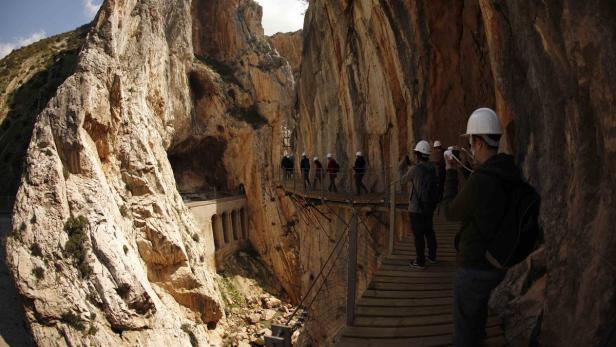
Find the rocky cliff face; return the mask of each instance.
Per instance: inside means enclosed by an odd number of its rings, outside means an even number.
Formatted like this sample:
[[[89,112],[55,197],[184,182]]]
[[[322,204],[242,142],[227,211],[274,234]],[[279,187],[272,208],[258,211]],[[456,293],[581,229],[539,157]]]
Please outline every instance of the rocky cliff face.
[[[272,152],[279,153],[279,121],[292,107],[293,80],[288,62],[271,50],[260,28],[261,8],[250,0],[181,2],[108,0],[103,3],[78,57],[76,72],[65,80],[36,120],[13,213],[13,230],[7,241],[7,263],[25,303],[26,313],[35,342],[47,345],[102,344],[138,344],[142,345],[191,344],[191,334],[201,341],[211,342],[209,332],[223,316],[223,307],[215,281],[212,234],[201,232],[181,199],[179,191],[201,191],[214,187],[229,191],[243,183],[247,189],[251,240],[291,294],[296,296],[294,251],[268,252],[267,248],[294,240],[282,235],[280,226],[271,225],[276,213],[272,189],[267,183],[273,178]]]
[[[496,107],[507,133],[502,149],[514,153],[531,181],[544,197],[542,219],[545,230],[545,266],[523,264],[506,283],[525,277],[525,283],[501,290],[509,295],[501,307],[509,327],[508,339],[517,344],[528,344],[534,329],[540,342],[547,345],[598,345],[614,332],[615,293],[614,242],[610,227],[615,218],[607,212],[613,205],[614,185],[611,178],[616,167],[609,159],[613,151],[615,76],[614,22],[610,20],[616,9],[607,2],[587,2],[563,1],[528,5],[512,1],[473,0],[441,2],[417,1],[315,1],[311,2],[304,28],[305,39],[299,91],[298,149],[321,155],[332,151],[344,165],[350,165],[356,149],[365,151],[370,165],[384,182],[396,176],[395,164],[417,139],[438,139],[448,144],[457,144],[471,110],[483,106]],[[524,333],[518,333],[521,322],[530,328]]]
[[[303,48],[303,30],[299,30],[291,33],[279,33],[267,38],[272,47],[277,50],[279,54],[285,58],[289,63],[293,71],[294,76],[297,82],[300,71]]]

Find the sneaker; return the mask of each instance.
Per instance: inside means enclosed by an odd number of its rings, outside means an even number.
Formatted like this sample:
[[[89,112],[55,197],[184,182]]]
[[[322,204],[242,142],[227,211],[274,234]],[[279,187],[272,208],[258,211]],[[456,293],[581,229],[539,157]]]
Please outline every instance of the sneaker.
[[[433,259],[429,257],[426,257],[426,261],[431,264],[436,264],[437,262],[436,258]]]
[[[410,266],[413,268],[417,269],[421,269],[421,270],[425,269],[425,266],[420,264],[416,261],[414,261],[410,263]]]

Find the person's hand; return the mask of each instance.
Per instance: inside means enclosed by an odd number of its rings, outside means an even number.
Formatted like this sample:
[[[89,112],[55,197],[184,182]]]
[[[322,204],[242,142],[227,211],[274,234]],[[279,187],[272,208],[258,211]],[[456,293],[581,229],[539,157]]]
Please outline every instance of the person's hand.
[[[454,158],[453,153],[451,149],[446,150],[443,155],[445,160],[446,170],[452,169],[456,169],[458,167],[458,163],[457,162]]]

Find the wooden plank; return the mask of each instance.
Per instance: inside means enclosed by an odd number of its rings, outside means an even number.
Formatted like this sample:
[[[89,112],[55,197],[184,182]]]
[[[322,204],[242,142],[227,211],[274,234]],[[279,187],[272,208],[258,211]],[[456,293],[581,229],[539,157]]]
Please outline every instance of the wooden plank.
[[[453,336],[453,326],[452,322],[447,324],[441,324],[422,326],[398,327],[348,327],[343,330],[342,336],[347,337],[380,338],[385,341],[392,339],[423,337],[444,335]],[[501,329],[498,327],[486,327],[486,332],[489,337],[492,337],[501,335]]]
[[[350,223],[349,235],[348,256],[347,291],[347,302],[346,309],[347,325],[352,325],[354,320],[356,289],[357,258],[357,228],[358,218],[355,210],[353,210]]]
[[[409,265],[409,271],[381,270],[377,271],[376,275],[382,277],[382,276],[399,277],[409,277],[432,278],[437,277],[442,278],[446,278],[452,281],[455,272],[453,268],[449,271],[444,270],[439,272],[433,271],[429,271],[429,267],[424,270],[414,270]]]
[[[334,346],[341,347],[407,347],[411,346],[416,347],[423,347],[442,346],[446,345],[452,341],[452,337],[449,335],[440,335],[442,336],[420,337],[414,338],[386,339],[388,340],[380,339],[354,338],[350,337],[344,337]]]
[[[369,285],[369,289],[374,290],[403,290],[407,292],[420,291],[445,290],[451,290],[453,287],[453,283],[437,283],[417,284],[413,283],[385,282],[373,282]]]
[[[365,298],[390,298],[394,299],[396,298],[400,299],[409,298],[441,298],[446,297],[451,298],[453,293],[451,289],[427,290],[421,291],[417,290],[413,291],[407,290],[379,290],[369,289],[365,291],[362,297]]]
[[[422,307],[440,305],[453,305],[453,297],[437,298],[410,298],[406,299],[394,298],[370,298],[362,297],[357,303],[358,306],[367,306],[390,307]]]
[[[409,260],[409,256],[405,254],[394,254],[392,255],[387,257],[387,259],[404,260]],[[444,258],[447,259],[456,260],[451,256],[449,256],[447,257]],[[437,254],[437,259],[439,259],[438,256],[438,251]],[[414,257],[414,254],[413,255]]]
[[[419,271],[411,267],[408,260],[397,264],[385,263],[380,266],[378,271],[393,271],[412,272],[414,273]],[[455,272],[455,268],[449,265],[444,265],[440,263],[433,264],[427,263],[427,270],[422,272],[436,273],[440,273],[444,272],[448,273]]]
[[[389,317],[385,316],[357,316],[355,321],[354,326],[359,327],[365,326],[368,327],[401,327],[416,326],[440,324],[452,323],[453,319],[452,314],[439,314],[435,315],[430,315],[410,317],[402,316]],[[498,327],[500,324],[498,317],[490,316],[487,321],[486,327]]]
[[[420,277],[398,276],[381,276],[377,274],[373,277],[373,282],[378,283],[398,283],[402,284],[406,283],[419,284],[432,284],[436,283],[443,284],[452,284],[452,279],[445,277]]]
[[[416,307],[390,307],[368,306],[358,306],[356,309],[356,316],[381,316],[392,317],[401,316],[406,317],[421,316],[443,314],[452,314],[452,304],[446,304],[448,305]]]

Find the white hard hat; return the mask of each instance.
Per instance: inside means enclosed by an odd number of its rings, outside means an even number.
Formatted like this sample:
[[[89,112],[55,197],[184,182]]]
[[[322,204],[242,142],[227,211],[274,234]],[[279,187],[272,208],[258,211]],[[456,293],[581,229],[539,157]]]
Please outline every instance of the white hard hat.
[[[361,151],[357,151],[359,152],[356,152],[356,156],[362,156],[362,152]]]
[[[477,135],[502,134],[501,125],[497,115],[492,109],[488,108],[479,108],[473,112],[470,116],[468,120],[466,133],[462,136]]]
[[[318,161],[318,157],[314,157],[313,160],[314,161]]]
[[[306,156],[306,152],[304,152],[303,151],[302,156]]]
[[[440,147],[442,146],[441,142],[439,140],[435,140],[437,141],[434,141],[433,147],[435,148]]]
[[[425,155],[430,155],[431,150],[428,142],[424,140],[420,140],[416,145],[414,149],[414,151],[418,152]]]
[[[328,153],[327,156],[327,158],[332,158],[332,154],[330,153]]]

